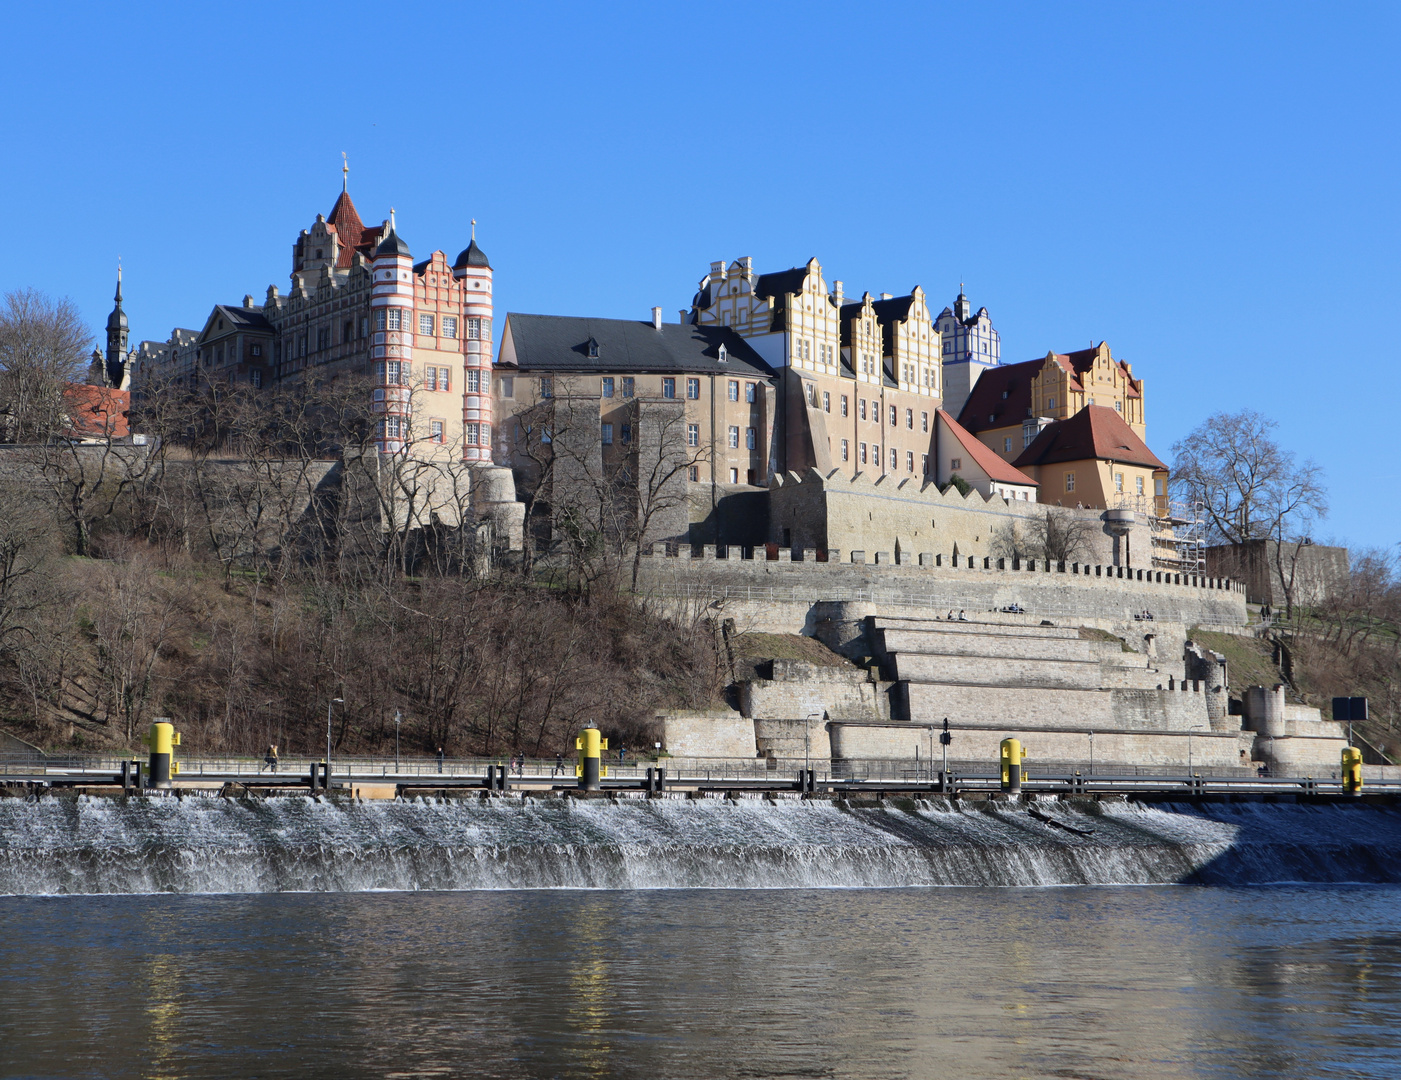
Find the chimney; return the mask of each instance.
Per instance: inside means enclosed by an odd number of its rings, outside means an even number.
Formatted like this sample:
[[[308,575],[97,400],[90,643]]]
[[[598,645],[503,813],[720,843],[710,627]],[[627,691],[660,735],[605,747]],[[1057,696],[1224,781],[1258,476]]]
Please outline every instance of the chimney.
[[[835,302],[839,310],[842,305],[843,301],[843,282],[840,280],[835,280],[833,283]]]
[[[686,325],[689,320],[689,311],[686,309],[679,309],[679,321],[681,325]]]
[[[888,300],[893,298],[893,294],[887,292],[883,292],[879,294],[881,300]]]
[[[243,302],[242,306],[246,309],[254,308],[253,297],[249,294],[245,294],[243,298]]]
[[[655,329],[660,330],[662,326],[662,309],[659,305],[652,308],[652,322]]]

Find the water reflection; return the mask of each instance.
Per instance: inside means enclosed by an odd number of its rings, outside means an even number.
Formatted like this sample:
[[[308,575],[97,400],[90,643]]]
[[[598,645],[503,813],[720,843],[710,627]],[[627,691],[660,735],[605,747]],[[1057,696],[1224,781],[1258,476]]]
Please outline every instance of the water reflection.
[[[1401,1070],[1401,916],[1391,889],[1149,889],[562,892],[19,899],[0,899],[0,1073],[171,1077],[225,1075],[675,1077],[759,1076],[944,1077],[1089,1076],[1107,1078],[1394,1076]]]

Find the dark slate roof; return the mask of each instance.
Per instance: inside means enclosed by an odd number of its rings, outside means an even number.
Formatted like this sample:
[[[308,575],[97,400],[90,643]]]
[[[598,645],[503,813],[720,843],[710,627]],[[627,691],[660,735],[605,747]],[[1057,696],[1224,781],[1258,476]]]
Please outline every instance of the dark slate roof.
[[[522,370],[660,372],[733,374],[769,378],[775,373],[742,337],[729,327],[671,323],[656,329],[650,321],[622,320],[508,313],[507,322],[517,366]],[[598,357],[588,356],[590,339],[598,343]],[[727,362],[719,362],[719,347],[723,344],[727,352]]]
[[[1092,405],[1084,408],[1071,417],[1054,423],[1045,428],[1014,462],[1017,467],[1035,466],[1094,459],[1137,465],[1157,469],[1167,469],[1166,465],[1158,459],[1115,409]]]
[[[882,345],[884,357],[893,357],[893,323],[907,320],[913,301],[913,293],[905,296],[872,301],[873,311],[882,330]],[[856,318],[864,303],[864,296],[862,300],[849,302],[841,305],[839,329],[843,346],[850,346],[850,321]]]
[[[231,330],[261,331],[271,333],[272,327],[264,316],[261,308],[250,309],[239,306],[218,304],[215,308],[216,313],[223,316],[229,322]]]
[[[759,275],[754,290],[758,296],[780,299],[787,294],[801,293],[808,273],[806,265],[783,271]]]
[[[459,254],[453,265],[453,269],[461,269],[467,267],[484,267],[490,270],[490,265],[486,255],[478,246],[473,238],[468,247]]]
[[[393,255],[409,257],[411,253],[407,244],[400,238],[395,230],[391,229],[386,237],[380,242],[375,251],[375,257]]]

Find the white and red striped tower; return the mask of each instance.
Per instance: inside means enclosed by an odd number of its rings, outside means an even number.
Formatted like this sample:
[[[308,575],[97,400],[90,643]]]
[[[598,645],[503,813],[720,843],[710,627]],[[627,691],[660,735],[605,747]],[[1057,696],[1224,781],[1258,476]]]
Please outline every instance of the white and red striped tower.
[[[392,209],[389,230],[376,249],[372,263],[373,283],[371,299],[373,327],[372,352],[374,387],[374,411],[381,415],[377,443],[380,454],[402,453],[409,441],[411,424],[414,295],[413,272],[410,250],[397,233]]]
[[[465,320],[464,347],[463,411],[464,429],[463,460],[469,463],[491,464],[493,420],[491,376],[492,364],[492,286],[493,272],[485,253],[477,246],[473,219],[471,243],[458,255],[452,273],[462,288]]]

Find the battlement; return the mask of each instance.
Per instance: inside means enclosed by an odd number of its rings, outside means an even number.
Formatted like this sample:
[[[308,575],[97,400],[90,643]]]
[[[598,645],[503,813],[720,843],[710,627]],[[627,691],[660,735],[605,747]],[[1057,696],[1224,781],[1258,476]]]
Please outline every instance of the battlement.
[[[665,560],[670,569],[694,568],[699,575],[714,567],[742,574],[782,572],[784,568],[816,577],[832,572],[843,573],[848,566],[862,568],[865,573],[889,572],[892,580],[908,581],[923,576],[943,578],[982,575],[1005,575],[1007,581],[1026,574],[1055,575],[1055,580],[1069,587],[1091,580],[1105,583],[1117,581],[1131,585],[1226,592],[1245,597],[1245,585],[1230,578],[1172,572],[1141,567],[968,556],[929,552],[901,552],[803,548],[785,548],[773,543],[765,546],[677,545],[654,543],[643,559]]]

